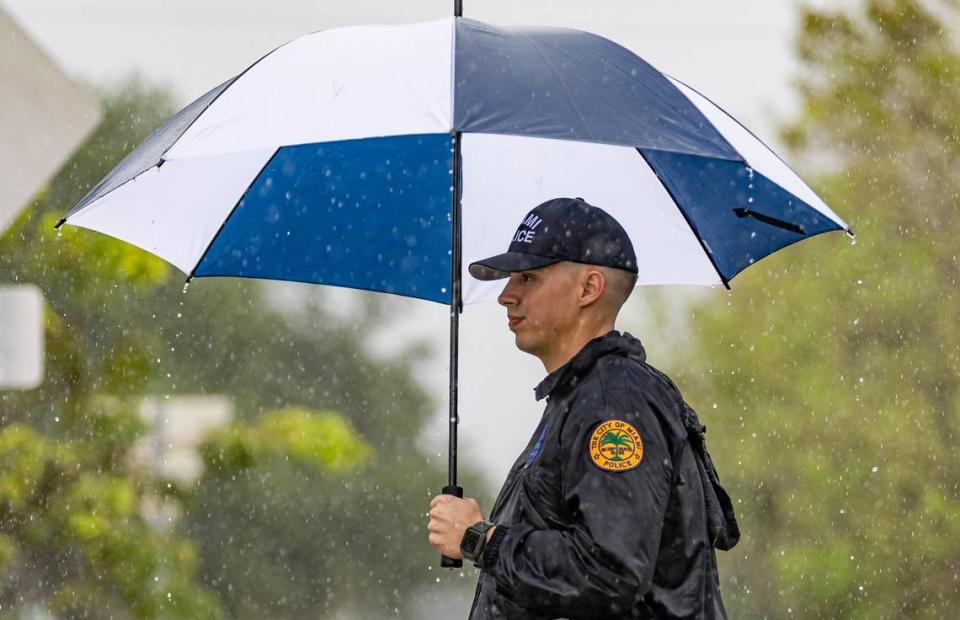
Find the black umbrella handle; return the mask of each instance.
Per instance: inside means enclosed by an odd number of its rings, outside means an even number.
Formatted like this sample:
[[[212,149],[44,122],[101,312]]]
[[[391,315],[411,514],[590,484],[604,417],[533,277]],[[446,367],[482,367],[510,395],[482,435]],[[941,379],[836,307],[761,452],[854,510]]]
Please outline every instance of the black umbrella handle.
[[[458,568],[462,567],[462,560],[441,555],[441,568]],[[450,485],[443,487],[442,494],[448,495],[452,495],[459,498],[463,498],[463,491],[462,487],[454,485]]]

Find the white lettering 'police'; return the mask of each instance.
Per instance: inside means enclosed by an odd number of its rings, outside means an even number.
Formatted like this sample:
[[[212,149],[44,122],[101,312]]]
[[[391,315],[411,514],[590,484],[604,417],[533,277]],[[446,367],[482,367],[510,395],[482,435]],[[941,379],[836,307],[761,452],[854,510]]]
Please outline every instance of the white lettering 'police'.
[[[516,232],[511,242],[517,242],[532,243],[535,235],[535,230],[543,220],[531,212],[524,220]]]

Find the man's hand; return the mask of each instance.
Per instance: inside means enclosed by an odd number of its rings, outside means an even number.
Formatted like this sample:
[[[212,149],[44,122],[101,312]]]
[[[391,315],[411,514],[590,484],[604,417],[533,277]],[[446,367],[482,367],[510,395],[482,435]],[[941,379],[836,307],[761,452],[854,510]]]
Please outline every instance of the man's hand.
[[[428,542],[443,555],[456,559],[462,559],[460,544],[466,529],[484,518],[479,505],[476,500],[469,498],[459,498],[455,496],[445,494],[434,497],[430,504],[428,530]]]

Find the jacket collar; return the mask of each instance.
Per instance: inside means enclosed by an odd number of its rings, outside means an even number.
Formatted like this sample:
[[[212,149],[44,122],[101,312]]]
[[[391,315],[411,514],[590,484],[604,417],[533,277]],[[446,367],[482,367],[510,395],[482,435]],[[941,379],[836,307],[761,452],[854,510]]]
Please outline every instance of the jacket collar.
[[[598,359],[606,355],[615,354],[636,359],[642,363],[646,358],[645,351],[640,341],[626,332],[621,333],[616,330],[612,330],[590,341],[566,363],[549,374],[535,388],[535,396],[538,401],[550,395],[555,391],[567,385],[575,385],[584,374],[591,369]]]

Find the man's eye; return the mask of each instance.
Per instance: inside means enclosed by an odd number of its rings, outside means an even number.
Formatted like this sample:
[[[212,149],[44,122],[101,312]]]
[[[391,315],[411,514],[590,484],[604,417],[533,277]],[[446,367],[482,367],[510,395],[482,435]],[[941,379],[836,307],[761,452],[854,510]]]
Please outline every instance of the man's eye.
[[[531,276],[527,274],[521,274],[521,281],[526,282],[532,280],[532,276]]]

